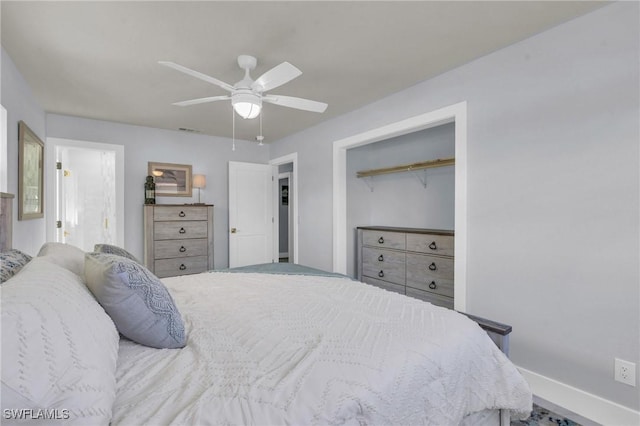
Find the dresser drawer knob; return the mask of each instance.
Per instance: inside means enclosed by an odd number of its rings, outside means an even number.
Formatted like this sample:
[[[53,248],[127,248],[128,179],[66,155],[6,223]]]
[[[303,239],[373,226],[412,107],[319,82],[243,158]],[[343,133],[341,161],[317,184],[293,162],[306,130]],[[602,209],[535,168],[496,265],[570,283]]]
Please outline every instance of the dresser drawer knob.
[[[378,243],[380,244],[384,244],[384,239],[385,238],[381,237],[378,239]]]
[[[437,248],[436,242],[435,241],[431,243],[428,247],[432,250],[436,250]]]
[[[435,263],[433,262],[429,265],[428,269],[432,271],[435,271],[437,268]]]
[[[382,269],[378,274],[378,275],[380,278],[384,277],[384,273]]]
[[[179,268],[181,271],[185,270],[188,268],[183,264],[181,264]]]
[[[433,290],[435,290],[437,287],[436,283],[434,282],[436,281],[432,281],[429,285],[429,288]]]
[[[183,212],[185,211],[180,211],[179,216],[180,217],[184,217],[187,215]]]
[[[382,262],[383,260],[384,262],[384,258],[382,254],[378,257],[378,261]]]
[[[182,226],[179,231],[180,234],[185,234],[186,232],[186,231]]]
[[[179,250],[181,253],[182,253],[186,252],[186,248],[183,246],[181,246]]]

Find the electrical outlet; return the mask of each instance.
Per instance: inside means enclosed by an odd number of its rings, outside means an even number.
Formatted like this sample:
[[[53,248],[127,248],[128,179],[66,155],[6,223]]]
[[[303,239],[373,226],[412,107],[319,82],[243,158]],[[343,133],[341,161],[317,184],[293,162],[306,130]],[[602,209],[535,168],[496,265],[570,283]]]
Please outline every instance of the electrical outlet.
[[[631,362],[615,358],[615,366],[614,377],[616,381],[627,384],[631,386],[636,386],[636,364]]]

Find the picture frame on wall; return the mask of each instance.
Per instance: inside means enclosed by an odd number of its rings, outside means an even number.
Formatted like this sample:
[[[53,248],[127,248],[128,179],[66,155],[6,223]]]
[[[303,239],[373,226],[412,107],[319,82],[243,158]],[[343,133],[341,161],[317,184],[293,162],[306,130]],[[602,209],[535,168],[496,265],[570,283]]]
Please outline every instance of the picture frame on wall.
[[[168,163],[148,162],[148,175],[154,177],[155,185],[155,193],[156,197],[161,196],[175,196],[192,197],[192,166],[188,165]]]
[[[44,216],[43,178],[44,174],[43,168],[44,164],[44,142],[27,126],[25,122],[21,121],[18,124],[18,140],[19,144],[18,161],[18,220],[26,220],[43,218]]]

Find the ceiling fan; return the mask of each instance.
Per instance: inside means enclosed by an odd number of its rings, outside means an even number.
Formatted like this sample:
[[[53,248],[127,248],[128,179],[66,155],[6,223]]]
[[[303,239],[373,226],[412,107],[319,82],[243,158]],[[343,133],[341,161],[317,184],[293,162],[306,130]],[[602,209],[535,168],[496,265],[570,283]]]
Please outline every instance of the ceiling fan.
[[[247,55],[241,55],[237,58],[239,67],[245,70],[245,77],[233,85],[175,63],[166,61],[158,61],[163,65],[210,83],[229,91],[230,95],[206,97],[173,103],[178,106],[186,106],[222,100],[231,100],[234,109],[242,118],[251,119],[259,116],[263,102],[296,109],[320,113],[324,112],[328,105],[324,103],[301,98],[264,93],[280,86],[303,74],[300,70],[288,62],[284,62],[261,75],[254,81],[250,76],[250,71],[256,68],[257,61],[255,57]]]

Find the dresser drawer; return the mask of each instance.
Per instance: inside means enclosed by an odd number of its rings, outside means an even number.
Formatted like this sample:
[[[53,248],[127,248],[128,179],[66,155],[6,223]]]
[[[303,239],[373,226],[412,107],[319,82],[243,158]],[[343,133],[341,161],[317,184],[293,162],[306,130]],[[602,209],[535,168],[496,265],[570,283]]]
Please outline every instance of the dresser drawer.
[[[208,220],[208,211],[206,207],[190,206],[164,206],[154,208],[153,217],[154,221],[204,221]]]
[[[157,240],[180,239],[203,238],[208,238],[208,223],[205,221],[186,221],[184,222],[154,222],[154,239]]]
[[[155,275],[161,278],[166,277],[180,275],[200,273],[208,270],[208,260],[207,256],[199,256],[193,257],[155,260]]]
[[[405,233],[385,231],[363,230],[363,245],[368,246],[404,250],[406,245],[405,240]]]
[[[409,277],[409,273],[407,271],[407,280],[406,285],[413,288],[437,294],[448,297],[454,297],[454,283],[453,279],[444,279],[431,276],[425,274],[420,278],[415,279]]]
[[[421,234],[407,234],[406,239],[406,249],[410,251],[447,256],[454,256],[454,237],[445,235]]]
[[[382,288],[386,290],[401,294],[405,294],[405,286],[392,283],[369,277],[363,277],[362,282],[373,285],[377,287]]]
[[[402,285],[405,285],[405,253],[389,250],[370,247],[363,247],[362,255],[363,267],[363,275],[374,278]]]
[[[453,298],[443,296],[436,294],[407,287],[406,291],[406,295],[410,297],[416,298],[421,300],[426,301],[435,305],[444,307],[450,309],[454,309],[454,302]]]
[[[431,278],[435,278],[453,280],[454,276],[454,260],[451,258],[447,258],[425,255],[407,253],[407,281],[418,282],[424,281],[424,277],[427,276]]]
[[[154,248],[154,258],[159,259],[183,257],[202,256],[206,256],[208,252],[207,247],[208,242],[207,239],[185,239],[183,240],[161,240],[156,242]]]

